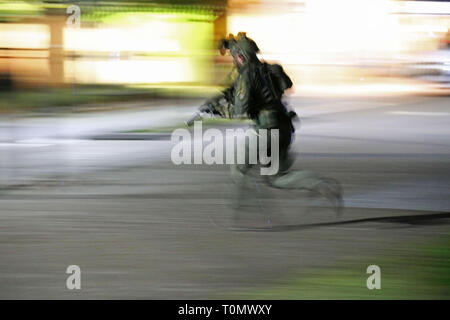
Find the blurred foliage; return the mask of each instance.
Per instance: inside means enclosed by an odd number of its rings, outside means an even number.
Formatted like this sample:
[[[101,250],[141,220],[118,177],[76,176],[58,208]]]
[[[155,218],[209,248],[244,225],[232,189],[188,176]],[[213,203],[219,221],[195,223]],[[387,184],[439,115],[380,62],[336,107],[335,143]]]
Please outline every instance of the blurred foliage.
[[[10,1],[0,0],[0,22],[11,22],[17,20],[15,19],[20,19],[28,17],[34,17],[42,15],[44,13],[44,9],[42,5],[36,1]]]
[[[76,85],[76,86],[60,88],[44,88],[24,89],[0,93],[0,114],[29,112],[38,113],[48,111],[56,115],[61,112],[88,112],[91,110],[96,110],[104,104],[119,102],[121,103],[114,108],[121,108],[125,109],[129,106],[124,102],[133,101],[147,101],[149,105],[154,102],[158,102],[158,99],[197,98],[203,98],[206,94],[210,94],[218,90],[214,87],[190,86],[183,85],[159,86],[158,85],[141,87],[126,86],[120,85]]]
[[[306,270],[279,280],[279,284],[253,291],[249,291],[231,295],[232,298],[245,299],[359,299],[450,299],[450,238],[448,236],[428,245],[417,245],[411,244],[407,247],[392,248],[384,252],[383,256],[369,257],[353,257],[341,262],[336,268],[330,268]],[[370,274],[366,274],[366,267],[371,264],[375,264],[381,267],[381,289],[368,290],[366,286],[366,281]]]
[[[120,12],[124,13],[137,12],[156,12],[169,14],[184,13],[194,14],[194,18],[199,15],[206,15],[211,16],[211,12],[222,12],[226,6],[226,1],[222,0],[169,0],[147,1],[140,0],[128,1],[123,0],[107,1],[92,1],[87,0],[67,1],[59,1],[15,0],[11,1],[5,0],[0,0],[0,22],[7,22],[26,17],[38,16],[47,13],[65,14],[65,9],[71,5],[77,5],[82,8],[83,20],[89,21],[103,18]]]
[[[241,119],[235,119],[217,118],[211,117],[213,118],[205,118],[201,119],[203,128],[210,128],[225,127],[229,128],[230,125],[235,124],[241,125],[246,124],[251,125],[251,120]],[[150,128],[146,129],[142,129],[132,130],[124,132],[125,133],[170,133],[178,128],[186,128],[186,125],[184,123],[180,123],[177,125],[167,126]]]

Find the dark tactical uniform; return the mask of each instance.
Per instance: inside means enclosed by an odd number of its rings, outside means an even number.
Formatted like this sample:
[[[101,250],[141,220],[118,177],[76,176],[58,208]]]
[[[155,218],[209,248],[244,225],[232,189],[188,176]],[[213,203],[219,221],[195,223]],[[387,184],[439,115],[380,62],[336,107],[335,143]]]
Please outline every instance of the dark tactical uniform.
[[[232,85],[217,96],[209,100],[206,105],[222,116],[232,118],[247,117],[252,120],[255,129],[267,129],[268,134],[267,141],[270,142],[270,129],[279,129],[279,153],[280,161],[278,173],[272,176],[267,176],[269,183],[274,187],[288,189],[305,189],[317,191],[333,202],[336,208],[340,208],[342,199],[339,185],[335,183],[332,185],[316,173],[309,171],[287,171],[293,162],[289,154],[289,149],[294,131],[292,120],[296,115],[292,112],[288,112],[281,99],[284,91],[292,86],[292,82],[279,65],[271,65],[261,62],[256,55],[259,50],[254,42],[241,33],[237,38],[230,38],[225,44],[234,58],[238,73]],[[248,162],[248,147],[247,149],[247,162],[243,165],[232,165],[231,170],[233,179],[238,185],[242,186],[246,184],[245,180],[247,171],[252,167]],[[224,100],[228,103],[224,105],[220,102]]]
[[[245,55],[246,63],[237,67],[237,73],[231,86],[222,92],[222,94],[208,101],[221,116],[233,118],[247,117],[253,121],[255,129],[268,129],[268,137],[267,141],[270,142],[270,129],[279,129],[280,172],[286,171],[290,165],[288,154],[288,150],[291,142],[294,129],[291,118],[281,100],[282,95],[284,90],[292,86],[292,81],[287,77],[280,65],[270,65],[260,62],[256,56],[256,52],[254,48],[251,40],[245,37],[241,37],[229,48],[233,55],[238,50]],[[238,166],[241,171],[245,171],[251,165]],[[224,98],[227,102],[226,106],[220,103]]]

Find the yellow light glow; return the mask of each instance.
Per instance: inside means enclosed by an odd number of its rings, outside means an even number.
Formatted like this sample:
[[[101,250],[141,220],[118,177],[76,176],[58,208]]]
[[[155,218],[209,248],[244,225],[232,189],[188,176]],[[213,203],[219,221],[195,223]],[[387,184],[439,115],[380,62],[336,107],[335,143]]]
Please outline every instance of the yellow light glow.
[[[170,19],[162,15],[133,15],[127,16],[125,15],[122,20],[114,21],[114,24],[95,28],[65,28],[64,33],[64,48],[68,51],[75,51],[79,56],[75,61],[65,60],[65,76],[67,82],[96,83],[121,83],[142,84],[192,82],[199,78],[198,63],[193,55],[202,45],[195,47],[182,35],[194,33],[201,24]],[[150,57],[144,56],[151,53]]]
[[[50,35],[48,26],[43,24],[8,24],[2,23],[0,26],[0,47],[7,48],[34,49],[48,49],[50,42]]]
[[[180,46],[177,39],[171,37],[167,37],[162,30],[167,30],[168,25],[164,26],[157,22],[152,22],[144,25],[140,25],[133,28],[118,27],[116,28],[84,29],[67,28],[64,30],[65,50],[97,52],[116,52],[120,51],[137,52],[176,52],[180,50]]]
[[[112,59],[108,61],[88,61],[84,60],[78,61],[65,61],[65,73],[67,81],[75,81],[81,83],[159,83],[189,82],[192,78],[191,62],[187,59],[176,58],[178,59],[159,59],[137,60],[118,60]]]
[[[277,14],[266,13],[259,15],[232,15],[229,19],[229,31],[235,34],[240,31],[245,31],[255,39],[263,52],[268,53],[281,52],[285,53],[298,54],[301,60],[302,53],[360,52],[365,51],[397,51],[399,47],[399,25],[395,16],[389,14],[390,7],[388,0],[345,0],[341,1],[329,0],[308,0],[306,4],[305,12],[296,12],[285,14]]]

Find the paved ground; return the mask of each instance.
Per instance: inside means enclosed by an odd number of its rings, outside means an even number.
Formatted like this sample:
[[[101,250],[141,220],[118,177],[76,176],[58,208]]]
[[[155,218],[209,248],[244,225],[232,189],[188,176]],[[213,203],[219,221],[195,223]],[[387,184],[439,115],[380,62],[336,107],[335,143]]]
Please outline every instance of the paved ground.
[[[310,226],[281,232],[233,232],[214,227],[210,220],[211,213],[224,216],[230,213],[231,183],[227,168],[222,166],[174,166],[170,160],[171,141],[167,140],[87,140],[87,135],[166,124],[164,111],[139,110],[118,115],[89,115],[89,119],[40,120],[18,121],[11,130],[11,122],[3,123],[1,130],[11,135],[0,143],[0,258],[0,298],[211,298],[277,283],[280,277],[298,269],[330,268],[344,256],[361,256],[361,272],[374,261],[366,261],[368,256],[383,254],[387,249],[398,248],[398,254],[408,254],[408,245],[449,233],[450,139],[450,110],[448,97],[392,96],[383,98],[345,97],[335,98],[304,98],[291,101],[303,118],[293,149],[299,154],[296,167],[314,170],[339,180],[345,188],[346,211],[341,219],[331,220],[335,224]],[[273,191],[270,196],[287,202],[274,201],[274,209],[290,217],[299,212],[296,223],[306,223],[319,217],[330,217],[330,210],[323,207],[326,203],[314,201],[313,217],[302,209],[309,201],[305,194],[281,194]],[[66,267],[72,264],[80,265],[82,272],[82,290],[76,292],[65,289]],[[175,123],[195,109],[193,105],[187,107],[173,106],[170,123]],[[66,120],[74,124],[69,131]],[[395,219],[378,219],[384,217],[404,217]]]

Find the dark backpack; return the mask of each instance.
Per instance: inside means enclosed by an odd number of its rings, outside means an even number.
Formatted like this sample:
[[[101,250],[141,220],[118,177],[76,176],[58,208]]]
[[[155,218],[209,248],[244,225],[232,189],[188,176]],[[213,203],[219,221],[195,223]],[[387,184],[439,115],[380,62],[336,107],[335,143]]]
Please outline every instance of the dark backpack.
[[[288,75],[284,71],[280,64],[273,64],[263,63],[260,68],[260,74],[263,81],[264,86],[271,92],[273,99],[280,100],[282,96],[287,89],[291,88],[293,84],[291,80]]]
[[[287,89],[291,88],[293,84],[291,80],[288,75],[284,72],[283,68],[278,64],[273,64],[263,63],[260,68],[260,74],[264,87],[263,91],[266,102],[279,102],[278,106],[281,106],[284,113],[287,117],[291,120],[298,118],[297,114],[293,111],[288,111],[284,105],[281,101],[282,96]],[[296,131],[294,128],[291,122],[292,132]]]

